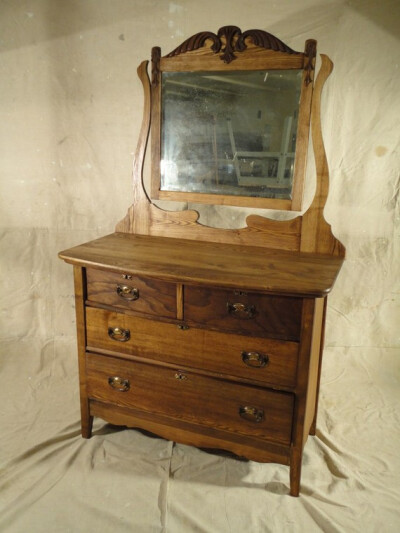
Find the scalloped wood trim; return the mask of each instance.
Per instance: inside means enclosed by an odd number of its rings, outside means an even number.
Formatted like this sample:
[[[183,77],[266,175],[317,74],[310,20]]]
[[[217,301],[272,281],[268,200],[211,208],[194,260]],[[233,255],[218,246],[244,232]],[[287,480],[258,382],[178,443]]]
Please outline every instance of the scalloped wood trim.
[[[282,52],[289,55],[294,54],[300,55],[301,53],[293,50],[275,36],[262,30],[252,29],[242,32],[240,28],[236,26],[224,26],[219,29],[217,34],[208,31],[198,33],[187,39],[165,57],[175,57],[179,55],[198,50],[206,46],[206,41],[213,41],[208,51],[217,54],[221,52],[220,59],[227,63],[237,59],[235,52],[244,52],[247,48],[246,39],[250,38],[254,46],[270,50]]]
[[[329,187],[329,177],[325,151],[322,138],[320,118],[320,103],[322,88],[332,69],[332,63],[327,56],[322,56],[322,65],[317,78],[312,106],[312,116],[311,123],[317,173],[317,190],[312,204],[306,214],[289,221],[277,221],[254,215],[246,218],[247,227],[240,229],[221,229],[204,226],[198,223],[198,213],[193,210],[172,212],[163,210],[152,204],[144,189],[143,180],[143,167],[150,127],[151,99],[150,82],[147,71],[147,61],[142,62],[138,69],[138,75],[143,85],[144,93],[144,105],[143,120],[133,168],[133,183],[134,201],[125,218],[117,224],[116,231],[130,233],[216,242],[271,248],[283,250],[311,252],[344,256],[344,246],[332,235],[330,227],[323,218],[323,214]]]

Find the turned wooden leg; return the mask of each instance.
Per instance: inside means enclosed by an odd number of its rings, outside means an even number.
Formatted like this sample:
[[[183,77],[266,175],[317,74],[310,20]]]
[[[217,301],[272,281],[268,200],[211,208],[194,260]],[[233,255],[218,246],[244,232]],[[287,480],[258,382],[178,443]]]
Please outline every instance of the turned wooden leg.
[[[82,437],[86,439],[90,439],[92,435],[93,420],[93,416],[89,416],[87,420],[82,419],[81,424],[81,431]]]
[[[81,431],[82,437],[88,439],[92,437],[93,416],[90,415],[89,400],[85,397],[81,398]]]
[[[292,447],[290,461],[290,495],[297,497],[299,496],[300,488],[301,469],[302,457],[302,453]]]

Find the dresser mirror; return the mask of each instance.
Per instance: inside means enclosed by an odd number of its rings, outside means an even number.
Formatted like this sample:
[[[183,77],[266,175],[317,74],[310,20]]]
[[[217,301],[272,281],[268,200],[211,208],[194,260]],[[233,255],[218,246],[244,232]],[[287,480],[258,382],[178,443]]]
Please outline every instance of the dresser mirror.
[[[218,205],[301,210],[309,130],[312,88],[312,72],[315,53],[314,41],[308,41],[307,55],[295,52],[282,43],[277,56],[271,56],[271,51],[263,48],[269,34],[259,32],[264,41],[259,40],[255,55],[251,29],[247,36],[235,27],[226,27],[216,36],[207,32],[198,35],[197,41],[180,47],[164,58],[158,58],[157,49],[153,50],[152,109],[152,178],[151,197],[156,200],[172,200]],[[203,56],[189,55],[199,41],[203,42]],[[185,54],[185,61],[179,60],[183,50]]]

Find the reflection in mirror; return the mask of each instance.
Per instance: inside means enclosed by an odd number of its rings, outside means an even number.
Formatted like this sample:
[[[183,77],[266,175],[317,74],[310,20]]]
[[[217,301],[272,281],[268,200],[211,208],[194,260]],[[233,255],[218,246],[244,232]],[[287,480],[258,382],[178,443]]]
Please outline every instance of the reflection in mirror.
[[[283,70],[219,72],[162,72],[161,178],[161,190],[290,199],[292,187],[296,142],[298,113],[303,70]]]

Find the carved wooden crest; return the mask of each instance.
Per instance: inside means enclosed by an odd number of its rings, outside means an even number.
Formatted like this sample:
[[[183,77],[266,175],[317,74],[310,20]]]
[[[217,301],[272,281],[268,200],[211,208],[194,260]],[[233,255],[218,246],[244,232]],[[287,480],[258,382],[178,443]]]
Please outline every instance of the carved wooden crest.
[[[278,51],[290,54],[299,54],[299,52],[294,51],[279,39],[266,31],[255,29],[248,30],[242,33],[241,29],[236,26],[224,26],[219,29],[217,34],[210,32],[201,32],[194,35],[186,40],[165,57],[172,57],[184,53],[196,50],[204,46],[207,40],[212,40],[211,50],[216,54],[221,53],[220,59],[228,64],[237,57],[234,52],[243,52],[247,47],[245,40],[250,38],[254,45],[267,49]]]

